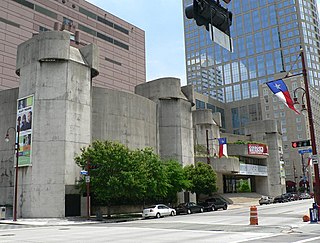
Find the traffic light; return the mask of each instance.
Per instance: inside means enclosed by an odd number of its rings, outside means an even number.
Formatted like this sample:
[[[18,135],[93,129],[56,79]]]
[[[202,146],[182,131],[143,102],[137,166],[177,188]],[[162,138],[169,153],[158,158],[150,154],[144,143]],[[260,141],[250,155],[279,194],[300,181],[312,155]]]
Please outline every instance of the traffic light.
[[[193,0],[193,4],[186,7],[185,12],[187,19],[195,19],[197,25],[200,26],[204,25],[209,32],[209,23],[215,27],[223,32],[229,36],[230,36],[230,27],[232,23],[232,13],[223,7],[217,2],[213,0]],[[230,2],[229,0],[225,0],[226,4]]]
[[[311,144],[310,140],[305,140],[301,141],[296,141],[292,142],[292,147],[295,148],[300,147],[304,147],[311,146]]]

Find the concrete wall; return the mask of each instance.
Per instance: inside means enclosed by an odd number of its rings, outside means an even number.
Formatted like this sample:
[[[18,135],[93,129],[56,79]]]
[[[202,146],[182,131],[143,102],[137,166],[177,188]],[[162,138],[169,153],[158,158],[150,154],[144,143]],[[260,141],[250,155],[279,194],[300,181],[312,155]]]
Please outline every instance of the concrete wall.
[[[160,156],[164,159],[169,159],[171,158],[176,159],[182,163],[182,165],[194,164],[193,140],[192,119],[191,110],[192,104],[188,98],[182,93],[180,86],[180,80],[176,78],[162,78],[143,84],[136,86],[135,91],[136,94],[143,96],[153,101],[157,104],[157,122],[159,149]]]
[[[136,94],[143,96],[153,101],[157,104],[157,122],[158,150],[162,159],[177,159],[183,166],[187,165],[194,164],[194,152],[192,118],[191,109],[193,105],[192,98],[192,92],[188,91],[188,97],[185,96],[180,87],[180,80],[176,78],[161,78],[147,83],[136,86],[135,91]],[[191,201],[195,201],[196,199],[195,195],[190,193],[179,193],[178,198],[178,202]]]
[[[150,100],[135,94],[107,89],[94,87],[92,95],[92,140],[109,140],[118,141],[132,149],[139,148],[152,147],[156,153],[157,151],[157,125],[156,103]]]
[[[92,48],[91,57],[88,61],[84,60],[79,50],[70,46],[70,35],[64,32],[45,32],[18,46],[17,63],[17,72],[20,76],[19,98],[34,94],[32,149],[32,166],[19,168],[18,212],[18,217],[65,217],[65,194],[73,193],[70,185],[75,185],[79,177],[80,168],[75,165],[73,157],[80,151],[80,147],[90,144],[91,140],[91,67],[87,63],[96,65],[98,61],[93,61],[97,53],[97,49]],[[86,47],[83,52],[88,54]]]
[[[16,136],[14,127],[16,123],[17,101],[18,95],[18,89],[12,89],[10,90],[0,91],[0,150],[0,205],[13,206],[14,188],[14,176],[15,172],[14,168],[15,164],[15,136]],[[8,130],[10,140],[7,144],[4,139]],[[11,214],[12,217],[12,211]]]
[[[285,177],[281,175],[282,146],[282,140],[277,121],[273,120],[263,120],[265,121],[254,122],[249,124],[246,130],[246,135],[250,135],[253,141],[261,141],[265,142],[268,146],[269,152],[269,156],[267,159],[268,174],[267,181],[262,179],[261,179],[256,182],[263,182],[266,184],[260,184],[259,191],[266,192],[265,195],[275,196],[279,195],[285,192]]]

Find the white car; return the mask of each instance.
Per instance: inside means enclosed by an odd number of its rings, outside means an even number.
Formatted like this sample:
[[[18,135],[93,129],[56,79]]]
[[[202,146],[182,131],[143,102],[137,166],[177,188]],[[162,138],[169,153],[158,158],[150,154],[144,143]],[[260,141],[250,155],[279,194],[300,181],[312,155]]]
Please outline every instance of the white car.
[[[148,207],[143,210],[142,215],[143,218],[147,218],[151,217],[158,218],[165,216],[172,216],[176,215],[176,210],[167,206],[163,204],[158,204],[156,205],[155,205]]]

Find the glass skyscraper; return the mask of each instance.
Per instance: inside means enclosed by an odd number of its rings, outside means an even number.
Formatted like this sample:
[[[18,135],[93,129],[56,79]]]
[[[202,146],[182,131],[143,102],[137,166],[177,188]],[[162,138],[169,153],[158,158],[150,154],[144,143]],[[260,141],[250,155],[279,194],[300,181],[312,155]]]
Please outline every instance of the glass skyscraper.
[[[297,116],[283,105],[270,91],[264,84],[269,81],[275,80],[279,75],[284,77],[287,73],[296,74],[302,74],[302,64],[300,54],[302,49],[305,57],[309,87],[312,95],[311,99],[317,143],[320,146],[320,120],[319,112],[320,94],[319,90],[320,72],[320,51],[319,18],[316,0],[233,0],[227,5],[221,0],[221,4],[234,14],[231,29],[231,36],[233,40],[233,49],[232,53],[215,43],[211,41],[209,34],[203,26],[197,26],[194,20],[184,17],[185,47],[187,78],[187,83],[194,85],[194,90],[211,98],[212,104],[196,102],[197,108],[206,108],[222,112],[223,131],[236,134],[245,134],[245,128],[248,123],[265,119],[276,119],[281,124],[284,158],[287,180],[297,181],[301,177],[302,169],[301,160],[297,150],[291,149],[291,141],[310,139],[307,117]],[[286,81],[287,85],[292,96],[293,90],[300,86],[304,87],[302,75]],[[194,1],[191,0],[183,0],[183,10]]]
[[[210,40],[209,34],[204,27],[197,26],[194,20],[184,19],[187,83],[194,85],[196,91],[223,103],[237,103],[229,105],[234,106],[231,116],[233,120],[227,128],[227,132],[242,134],[244,125],[251,121],[262,119],[259,95],[259,85],[274,79],[274,75],[281,72],[289,72],[293,74],[302,73],[302,67],[300,55],[300,47],[304,50],[307,64],[308,78],[311,86],[318,90],[320,77],[319,56],[320,52],[319,37],[319,24],[316,0],[232,0],[228,5],[221,1],[222,5],[230,10],[234,14],[231,29],[231,36],[233,40],[234,51],[232,53]],[[194,1],[191,0],[183,0],[183,9]]]

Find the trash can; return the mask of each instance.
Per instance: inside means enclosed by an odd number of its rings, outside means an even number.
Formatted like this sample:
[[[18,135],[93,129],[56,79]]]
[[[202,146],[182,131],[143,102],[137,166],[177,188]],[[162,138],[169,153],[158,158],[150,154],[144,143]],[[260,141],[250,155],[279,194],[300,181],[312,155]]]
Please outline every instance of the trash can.
[[[0,207],[0,219],[5,219],[6,215],[6,207]]]
[[[315,208],[309,208],[310,216],[310,223],[317,223],[318,221],[318,210]]]

